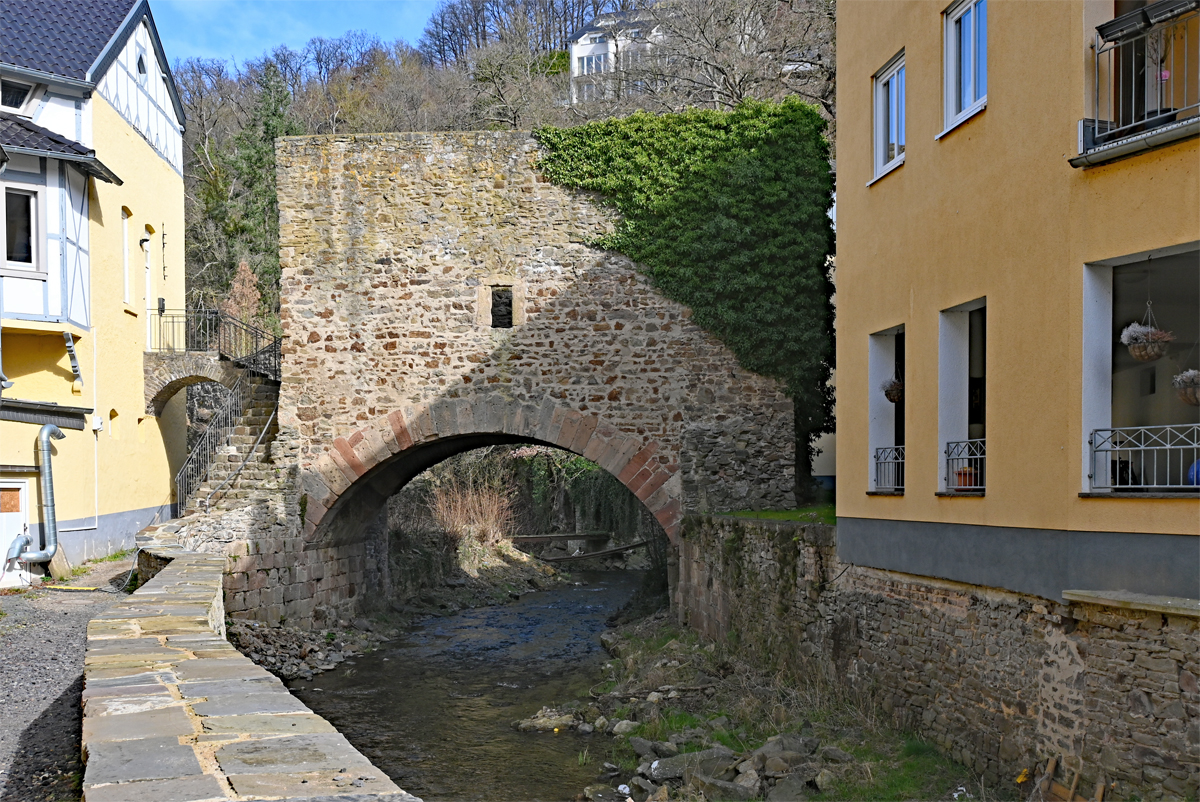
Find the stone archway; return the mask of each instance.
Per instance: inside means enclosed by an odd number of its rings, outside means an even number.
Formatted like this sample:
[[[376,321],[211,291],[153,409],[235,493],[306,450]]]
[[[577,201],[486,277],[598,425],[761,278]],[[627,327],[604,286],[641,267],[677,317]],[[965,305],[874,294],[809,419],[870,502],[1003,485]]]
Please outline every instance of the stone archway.
[[[165,352],[161,353],[147,353],[143,355],[144,363],[146,414],[157,417],[161,414],[166,403],[178,392],[188,386],[205,382],[216,382],[231,389],[243,371],[228,361],[220,359],[216,352]]]
[[[353,539],[361,523],[374,517],[389,497],[418,473],[453,454],[486,445],[527,442],[555,446],[592,460],[616,477],[649,509],[672,542],[677,542],[682,510],[682,489],[677,466],[666,461],[657,442],[620,431],[599,416],[560,406],[548,397],[541,405],[507,403],[497,396],[489,399],[445,399],[393,412],[366,422],[347,437],[340,437],[300,475],[304,514],[302,533],[306,542],[325,545]]]

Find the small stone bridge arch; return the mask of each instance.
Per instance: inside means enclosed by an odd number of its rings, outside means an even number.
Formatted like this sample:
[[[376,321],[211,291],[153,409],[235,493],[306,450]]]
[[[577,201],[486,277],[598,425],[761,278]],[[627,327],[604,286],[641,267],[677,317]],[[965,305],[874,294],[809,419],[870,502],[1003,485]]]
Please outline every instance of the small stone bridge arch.
[[[593,459],[639,496],[674,540],[682,516],[691,512],[791,506],[794,502],[794,412],[779,383],[741,369],[730,350],[694,323],[689,309],[660,295],[630,259],[586,244],[611,229],[615,218],[591,196],[550,185],[537,170],[538,145],[528,134],[505,132],[288,137],[276,144],[280,208],[282,360],[278,453],[295,457],[305,548],[323,549],[353,542],[390,496],[417,473],[455,453],[488,444],[529,442],[553,445]],[[511,328],[504,314],[493,318],[493,302],[506,304],[511,292]]]
[[[231,389],[244,371],[229,360],[221,359],[217,351],[164,351],[143,353],[145,381],[146,414],[154,416],[160,416],[167,402],[178,392],[188,386],[206,382],[216,382]]]

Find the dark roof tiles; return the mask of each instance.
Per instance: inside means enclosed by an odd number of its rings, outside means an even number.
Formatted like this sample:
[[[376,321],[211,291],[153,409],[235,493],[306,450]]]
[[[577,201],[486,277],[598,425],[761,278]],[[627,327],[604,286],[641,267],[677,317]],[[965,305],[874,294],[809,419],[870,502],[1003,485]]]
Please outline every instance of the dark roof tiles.
[[[118,30],[131,9],[138,0],[6,0],[0,32],[0,63],[85,81],[88,70]]]
[[[91,149],[35,124],[19,116],[5,112],[0,112],[0,144],[10,149],[26,149],[69,156],[87,156],[94,153]]]

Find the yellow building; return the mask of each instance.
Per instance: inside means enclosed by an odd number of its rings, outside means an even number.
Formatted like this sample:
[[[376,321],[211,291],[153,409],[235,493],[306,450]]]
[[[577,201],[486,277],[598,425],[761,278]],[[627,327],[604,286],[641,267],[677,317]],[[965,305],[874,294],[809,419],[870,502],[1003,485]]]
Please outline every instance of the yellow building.
[[[1067,590],[1121,591],[1200,599],[1200,407],[1196,406],[1200,363],[1200,11],[1189,0],[1022,0],[843,0],[838,6],[838,472],[839,555],[845,562],[1058,598]]]
[[[147,415],[142,357],[152,341],[152,310],[184,306],[182,139],[184,112],[146,0],[59,0],[51,4],[19,3],[7,10],[0,31],[0,134],[5,252],[0,268],[0,547],[7,554],[14,539],[29,535],[28,551],[45,547],[45,498],[39,480],[38,433],[47,422],[59,426],[66,438],[52,442],[54,515],[62,552],[72,564],[132,546],[135,533],[172,502],[172,475],[185,453],[184,396],[173,397],[160,416]],[[1,583],[25,582],[19,561],[6,561]]]

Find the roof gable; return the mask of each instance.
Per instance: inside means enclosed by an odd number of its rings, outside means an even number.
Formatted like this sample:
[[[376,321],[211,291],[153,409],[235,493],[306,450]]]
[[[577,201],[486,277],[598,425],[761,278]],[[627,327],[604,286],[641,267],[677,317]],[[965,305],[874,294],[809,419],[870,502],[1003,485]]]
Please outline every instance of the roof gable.
[[[156,59],[167,80],[168,89],[177,119],[181,127],[185,122],[184,109],[147,0],[21,0],[15,13],[9,12],[0,26],[0,64],[65,79],[73,83],[96,84],[110,67],[137,26],[145,21],[148,27]]]

